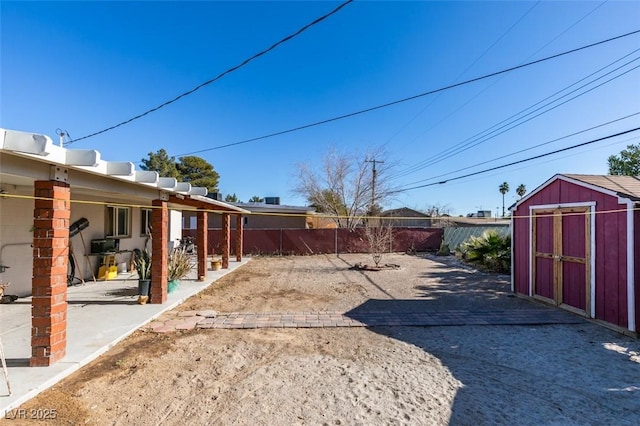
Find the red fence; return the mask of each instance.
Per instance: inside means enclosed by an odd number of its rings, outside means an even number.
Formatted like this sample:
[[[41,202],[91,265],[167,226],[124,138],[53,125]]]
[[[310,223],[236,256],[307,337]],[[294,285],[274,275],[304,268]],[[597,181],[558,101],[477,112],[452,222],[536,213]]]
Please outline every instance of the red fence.
[[[369,251],[368,245],[363,229],[348,230],[344,229],[244,229],[244,254],[273,254],[296,255],[332,253],[365,253]],[[443,228],[392,228],[392,252],[420,251],[434,251],[438,250],[443,239],[444,233]],[[208,254],[221,253],[222,230],[218,229],[208,229]],[[183,236],[190,236],[195,237],[196,230],[183,230]],[[235,230],[231,230],[231,242],[235,240]],[[234,255],[234,246],[232,242],[231,249]]]

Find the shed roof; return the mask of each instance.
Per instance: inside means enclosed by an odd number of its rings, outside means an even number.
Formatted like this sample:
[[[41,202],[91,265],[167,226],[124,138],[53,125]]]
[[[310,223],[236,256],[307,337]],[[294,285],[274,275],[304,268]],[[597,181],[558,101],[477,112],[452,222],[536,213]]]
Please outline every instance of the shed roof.
[[[595,190],[631,200],[636,202],[640,201],[640,176],[599,175],[577,174],[557,174],[539,186],[509,207],[509,210],[514,211],[522,204],[553,182],[559,179],[590,188]]]
[[[612,191],[623,197],[635,200],[640,200],[640,177],[636,176],[599,175],[571,174],[564,174],[563,176],[605,189]]]

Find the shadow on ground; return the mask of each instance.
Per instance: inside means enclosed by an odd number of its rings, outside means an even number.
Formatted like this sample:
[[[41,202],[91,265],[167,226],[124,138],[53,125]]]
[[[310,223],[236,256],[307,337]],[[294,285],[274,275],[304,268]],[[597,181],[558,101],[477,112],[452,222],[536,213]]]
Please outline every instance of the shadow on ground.
[[[452,259],[429,258],[435,263],[419,277],[425,282],[415,287],[418,293],[416,299],[400,300],[368,300],[345,314],[355,319],[361,318],[370,312],[389,312],[401,315],[433,313],[435,318],[454,312],[496,312],[499,316],[516,317],[530,311],[545,312],[557,318],[568,318],[567,323],[524,325],[494,325],[369,327],[371,331],[418,347],[437,359],[460,382],[451,406],[450,425],[482,424],[508,424],[531,425],[549,424],[576,425],[592,424],[637,425],[640,417],[640,341],[614,332],[556,308],[552,308],[512,296],[508,276],[479,272]]]
[[[518,298],[512,293],[508,276],[497,274],[480,272],[467,268],[453,267],[443,263],[434,262],[433,266],[418,276],[427,284],[418,285],[413,288],[417,291],[416,297],[428,301],[433,301],[432,309],[482,309],[525,308],[532,306],[529,302]]]
[[[450,425],[479,424],[549,424],[578,425],[591,424],[636,425],[640,416],[640,360],[632,360],[640,346],[637,341],[584,321],[584,324],[532,326],[400,327],[373,327],[372,331],[419,347],[439,360],[460,383],[451,408]]]

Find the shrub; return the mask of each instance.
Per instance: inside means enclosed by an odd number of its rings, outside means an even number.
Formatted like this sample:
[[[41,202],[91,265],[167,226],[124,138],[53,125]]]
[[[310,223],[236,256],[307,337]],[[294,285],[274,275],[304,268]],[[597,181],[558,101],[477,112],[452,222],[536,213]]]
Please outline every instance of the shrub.
[[[501,236],[496,230],[487,230],[479,237],[473,236],[460,245],[460,257],[465,261],[473,264],[487,271],[504,273],[510,271],[511,259],[511,236]]]
[[[385,225],[380,221],[370,221],[365,229],[365,234],[369,248],[369,252],[372,256],[374,262],[377,268],[384,254],[391,251],[392,237],[392,230],[390,225]]]
[[[451,254],[451,250],[448,244],[443,241],[442,242],[439,249],[437,253],[438,256],[448,256]]]
[[[146,280],[151,279],[151,275],[152,261],[150,253],[146,249],[142,250],[136,248],[133,250],[134,256],[134,264],[137,270],[138,274],[140,280]]]
[[[186,277],[193,267],[191,257],[185,248],[177,248],[170,253],[168,259],[168,275],[167,277],[168,281],[180,280]]]

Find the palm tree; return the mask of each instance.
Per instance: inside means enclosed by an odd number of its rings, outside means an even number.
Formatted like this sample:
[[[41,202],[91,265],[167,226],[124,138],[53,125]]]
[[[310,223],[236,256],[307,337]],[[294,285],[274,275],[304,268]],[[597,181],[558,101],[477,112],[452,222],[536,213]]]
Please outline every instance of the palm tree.
[[[516,191],[517,195],[522,199],[522,198],[526,193],[526,187],[524,184],[520,184],[517,188]]]
[[[499,191],[502,195],[502,217],[506,216],[505,215],[505,208],[504,197],[507,192],[509,192],[509,185],[507,182],[503,182],[499,187]]]

